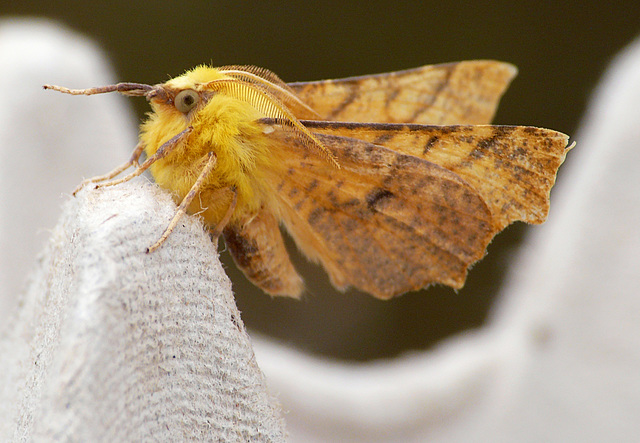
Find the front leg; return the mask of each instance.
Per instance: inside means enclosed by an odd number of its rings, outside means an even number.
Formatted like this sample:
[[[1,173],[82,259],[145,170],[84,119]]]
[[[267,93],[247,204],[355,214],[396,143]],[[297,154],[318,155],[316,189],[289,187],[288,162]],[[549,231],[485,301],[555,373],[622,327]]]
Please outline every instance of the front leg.
[[[82,189],[86,186],[91,183],[95,183],[107,181],[112,179],[130,167],[133,166],[137,168],[139,165],[138,161],[144,149],[144,145],[142,143],[138,143],[131,156],[129,160],[125,163],[119,166],[113,170],[106,174],[90,178],[83,181],[76,187],[72,193],[74,196]]]
[[[97,183],[95,188],[111,186],[126,182],[140,175],[150,167],[155,162],[165,157],[170,153],[183,141],[189,136],[193,129],[191,126],[173,137],[158,148],[155,154],[150,157],[140,166],[138,160],[145,146],[139,143],[132,154],[130,160],[107,174],[89,179],[84,181],[74,190],[73,195],[89,183]],[[133,172],[122,178],[115,180],[112,179],[131,166],[137,167]]]
[[[215,166],[217,158],[213,152],[209,152],[207,162],[190,190],[181,202],[172,219],[158,241],[148,248],[146,252],[151,253],[158,249],[166,240],[175,228],[179,221],[186,212],[190,204],[199,193],[205,180]],[[213,236],[216,240],[230,219],[237,203],[237,193],[234,187],[229,188],[221,188],[219,191],[230,189],[233,193],[233,198],[225,214],[213,231]]]
[[[185,139],[189,136],[193,129],[191,126],[190,126],[160,146],[154,155],[148,158],[143,164],[138,166],[133,172],[122,178],[97,184],[96,188],[111,186],[126,182],[140,175],[149,168],[152,164],[168,155]]]

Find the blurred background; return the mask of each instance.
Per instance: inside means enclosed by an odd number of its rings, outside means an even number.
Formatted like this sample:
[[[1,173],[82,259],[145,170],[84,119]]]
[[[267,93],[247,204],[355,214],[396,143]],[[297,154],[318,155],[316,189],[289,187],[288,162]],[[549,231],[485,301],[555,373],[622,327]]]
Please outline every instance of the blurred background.
[[[160,83],[202,62],[214,65],[251,64],[269,68],[286,81],[316,80],[391,71],[429,64],[472,59],[497,59],[515,64],[521,70],[501,103],[495,122],[502,124],[521,124],[546,127],[574,135],[593,87],[611,58],[640,31],[640,2],[571,2],[497,1],[485,6],[475,2],[303,2],[151,1],[23,1],[0,5],[0,18],[31,16],[51,18],[95,40],[109,56],[121,81]],[[246,325],[253,331],[263,333],[311,353],[348,360],[366,360],[393,356],[410,350],[425,349],[454,334],[480,326],[486,320],[514,253],[527,229],[544,229],[515,224],[494,239],[486,258],[472,268],[466,286],[457,293],[448,288],[435,287],[383,302],[353,290],[341,294],[331,287],[323,271],[297,255],[296,265],[308,284],[302,301],[270,298],[247,282],[224,250],[222,254]],[[130,101],[141,119],[148,109],[143,99]],[[104,164],[105,173],[116,165]],[[97,85],[65,85],[73,88]],[[563,185],[561,168],[558,184]]]

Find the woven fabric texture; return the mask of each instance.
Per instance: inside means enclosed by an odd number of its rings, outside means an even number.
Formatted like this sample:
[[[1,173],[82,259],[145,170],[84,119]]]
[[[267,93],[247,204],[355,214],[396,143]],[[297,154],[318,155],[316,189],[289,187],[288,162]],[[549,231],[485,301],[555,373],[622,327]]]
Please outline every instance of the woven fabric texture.
[[[12,387],[16,428],[9,440],[58,441],[283,441],[284,426],[278,404],[267,394],[264,378],[256,363],[249,338],[245,330],[230,289],[230,283],[218,262],[216,249],[196,218],[186,218],[161,249],[150,255],[144,251],[161,234],[175,208],[168,195],[142,180],[115,187],[84,191],[67,203],[60,221],[53,233],[17,319],[6,354],[14,357],[2,385]]]

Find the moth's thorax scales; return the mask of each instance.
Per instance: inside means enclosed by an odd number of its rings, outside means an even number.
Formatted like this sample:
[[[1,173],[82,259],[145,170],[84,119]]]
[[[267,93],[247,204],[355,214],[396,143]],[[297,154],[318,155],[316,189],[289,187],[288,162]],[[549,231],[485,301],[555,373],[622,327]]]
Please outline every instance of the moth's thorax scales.
[[[192,130],[188,137],[165,158],[154,163],[150,168],[156,182],[162,187],[173,191],[178,203],[189,191],[206,161],[209,152],[214,152],[217,158],[214,170],[207,178],[200,193],[200,198],[196,197],[190,207],[190,212],[201,212],[209,224],[216,224],[222,217],[230,202],[231,195],[216,194],[216,190],[235,186],[238,198],[235,218],[257,210],[262,204],[267,193],[264,180],[264,171],[272,167],[269,154],[268,143],[257,121],[261,116],[250,104],[222,94],[207,94],[207,99],[186,115],[178,111],[173,104],[151,100],[152,111],[141,127],[140,138],[145,147],[146,156],[152,156],[161,145],[190,126]],[[222,77],[217,70],[210,68],[198,68],[165,84],[172,93],[186,88],[201,92],[203,83]]]

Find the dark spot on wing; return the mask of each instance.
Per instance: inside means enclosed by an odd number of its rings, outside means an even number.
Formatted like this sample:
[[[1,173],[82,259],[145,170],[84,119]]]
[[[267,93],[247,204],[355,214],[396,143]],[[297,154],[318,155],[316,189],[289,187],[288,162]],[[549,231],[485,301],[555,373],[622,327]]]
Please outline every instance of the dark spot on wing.
[[[325,211],[322,207],[317,207],[309,214],[308,219],[307,219],[310,225],[313,226],[317,225],[317,224]]]
[[[372,211],[376,211],[378,206],[382,204],[385,199],[394,198],[394,194],[388,190],[379,188],[375,188],[367,194],[366,199],[367,204],[368,208]]]
[[[436,135],[429,138],[423,149],[423,154],[427,154],[431,149],[435,143],[439,140],[439,136]]]
[[[374,144],[383,145],[390,140],[392,140],[395,136],[394,132],[388,131],[390,132],[385,132],[375,138],[373,142]]]
[[[319,184],[317,179],[313,179],[307,186],[306,188],[306,192],[311,193],[318,185]]]

